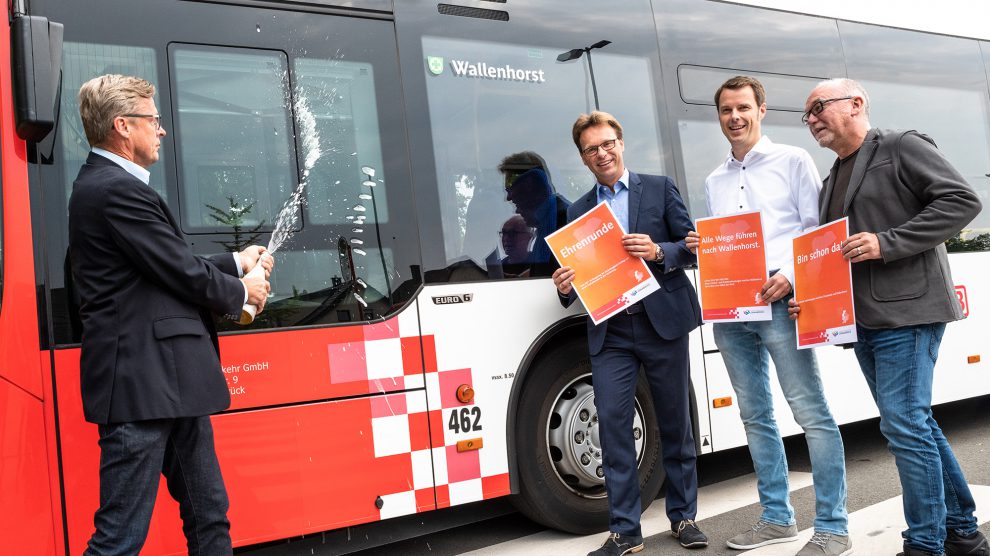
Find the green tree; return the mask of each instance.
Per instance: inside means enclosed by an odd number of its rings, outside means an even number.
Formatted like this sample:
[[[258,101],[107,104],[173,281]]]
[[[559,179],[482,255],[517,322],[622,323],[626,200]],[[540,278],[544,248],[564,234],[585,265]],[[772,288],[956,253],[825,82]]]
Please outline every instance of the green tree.
[[[210,217],[222,226],[231,228],[233,237],[232,241],[215,241],[230,252],[239,252],[248,246],[256,243],[261,235],[260,230],[266,224],[264,220],[252,228],[245,230],[245,220],[257,202],[243,205],[233,197],[227,197],[229,206],[227,210],[208,204],[205,205],[211,212]]]
[[[954,237],[946,241],[946,247],[949,252],[965,252],[986,251],[990,250],[990,233],[982,233],[970,239],[961,239],[961,234]]]

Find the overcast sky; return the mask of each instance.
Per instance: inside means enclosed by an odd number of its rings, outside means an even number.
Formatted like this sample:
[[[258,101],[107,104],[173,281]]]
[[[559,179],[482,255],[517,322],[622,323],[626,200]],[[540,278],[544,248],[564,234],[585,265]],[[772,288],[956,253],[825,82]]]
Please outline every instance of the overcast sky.
[[[855,21],[893,26],[990,40],[990,1],[986,0],[728,0],[735,2],[768,7],[788,11],[796,11]]]

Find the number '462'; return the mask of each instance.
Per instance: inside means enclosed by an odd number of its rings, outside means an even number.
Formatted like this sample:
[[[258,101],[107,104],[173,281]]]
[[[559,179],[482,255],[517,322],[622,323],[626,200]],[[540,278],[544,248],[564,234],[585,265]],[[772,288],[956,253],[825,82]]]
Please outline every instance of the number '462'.
[[[448,429],[456,433],[476,431],[482,430],[482,425],[480,424],[481,414],[481,408],[478,407],[456,409],[452,411],[448,423]]]

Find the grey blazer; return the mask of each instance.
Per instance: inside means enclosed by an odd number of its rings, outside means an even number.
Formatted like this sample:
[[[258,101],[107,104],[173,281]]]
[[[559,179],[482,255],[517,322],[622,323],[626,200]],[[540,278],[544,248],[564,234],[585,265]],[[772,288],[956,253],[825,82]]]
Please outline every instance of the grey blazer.
[[[959,232],[980,213],[981,204],[974,190],[941,153],[930,138],[915,131],[875,129],[869,131],[855,161],[842,211],[849,218],[850,233],[871,232],[878,235],[882,259],[852,264],[852,272],[857,324],[872,328],[889,328],[958,320],[964,317],[955,294],[944,242]],[[820,194],[821,221],[825,222],[838,167],[837,159]]]

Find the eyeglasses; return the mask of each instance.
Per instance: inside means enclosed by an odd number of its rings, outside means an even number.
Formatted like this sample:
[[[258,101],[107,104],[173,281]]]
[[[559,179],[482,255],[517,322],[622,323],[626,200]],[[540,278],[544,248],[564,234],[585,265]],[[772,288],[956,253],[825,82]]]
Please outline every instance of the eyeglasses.
[[[533,236],[532,232],[528,231],[522,231],[509,230],[505,231],[498,231],[499,235],[503,237],[514,238],[520,236]]]
[[[851,96],[842,97],[816,100],[812,105],[810,109],[803,114],[802,119],[802,124],[807,124],[810,116],[813,115],[817,116],[824,111],[827,104],[837,101],[853,99],[857,97]]]
[[[585,156],[591,157],[597,154],[600,148],[606,152],[612,151],[615,147],[618,139],[610,139],[598,145],[589,146],[581,150],[581,153]]]
[[[124,114],[121,116],[126,117],[151,118],[153,119],[153,124],[156,131],[161,128],[161,114]]]

